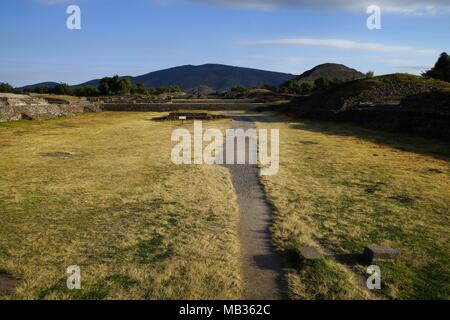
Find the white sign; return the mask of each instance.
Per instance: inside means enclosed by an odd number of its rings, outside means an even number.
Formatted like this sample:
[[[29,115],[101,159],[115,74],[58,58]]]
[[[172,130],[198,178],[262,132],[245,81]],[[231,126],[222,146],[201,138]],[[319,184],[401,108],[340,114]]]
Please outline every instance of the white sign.
[[[187,120],[187,117],[185,116],[181,116],[180,115],[179,120]]]

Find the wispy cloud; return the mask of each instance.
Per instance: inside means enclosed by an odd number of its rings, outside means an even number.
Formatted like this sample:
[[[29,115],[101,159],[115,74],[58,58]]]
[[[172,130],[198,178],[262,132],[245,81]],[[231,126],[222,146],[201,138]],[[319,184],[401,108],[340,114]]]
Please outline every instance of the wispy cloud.
[[[298,64],[304,61],[304,59],[299,57],[282,57],[276,56],[256,55],[252,55],[247,57],[250,59],[264,61],[277,64],[284,64],[293,65]]]
[[[374,4],[379,5],[384,12],[403,14],[413,14],[417,15],[432,14],[439,12],[450,12],[450,0],[429,0],[425,1],[421,0],[150,0],[156,3],[165,4],[187,3],[213,5],[238,8],[262,10],[292,9],[331,10],[360,11],[365,11],[368,6]],[[72,0],[29,0],[47,5],[62,4],[67,4]]]
[[[292,39],[259,40],[244,41],[239,43],[240,45],[263,46],[307,46],[326,47],[345,50],[352,50],[374,52],[402,52],[423,55],[436,54],[438,50],[430,49],[420,49],[408,46],[387,45],[380,43],[358,42],[348,40],[336,39],[324,39],[302,38],[294,38]]]
[[[51,5],[60,4],[69,3],[69,0],[34,0],[32,1],[47,5]]]
[[[165,3],[187,2],[200,4],[217,5],[241,8],[249,8],[261,10],[290,9],[336,10],[360,11],[364,10],[370,5],[376,4],[380,6],[382,10],[386,12],[406,14],[421,14],[434,13],[440,11],[450,11],[450,1],[448,0],[358,0],[269,0],[155,0],[156,2]]]
[[[378,62],[380,63],[390,67],[393,67],[397,69],[402,69],[416,71],[420,71],[422,72],[429,69],[433,67],[432,63],[427,64],[425,63],[414,60],[406,59],[383,59]]]

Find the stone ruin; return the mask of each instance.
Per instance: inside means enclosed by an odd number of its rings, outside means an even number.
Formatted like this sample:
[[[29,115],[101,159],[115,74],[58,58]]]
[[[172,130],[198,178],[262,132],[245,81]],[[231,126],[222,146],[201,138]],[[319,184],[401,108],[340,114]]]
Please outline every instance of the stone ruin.
[[[62,116],[71,116],[77,113],[90,112],[95,112],[100,111],[98,105],[90,103],[85,99],[77,99],[76,102],[70,102],[62,99],[54,98],[43,98],[36,96],[21,94],[0,93],[0,121],[34,120],[42,120],[54,118]]]
[[[203,113],[191,112],[187,113],[177,112],[173,112],[168,115],[163,117],[155,118],[152,120],[159,121],[173,121],[180,120],[180,117],[183,117],[185,121],[194,120],[211,120],[224,119],[228,118],[227,116],[218,114],[213,114]]]

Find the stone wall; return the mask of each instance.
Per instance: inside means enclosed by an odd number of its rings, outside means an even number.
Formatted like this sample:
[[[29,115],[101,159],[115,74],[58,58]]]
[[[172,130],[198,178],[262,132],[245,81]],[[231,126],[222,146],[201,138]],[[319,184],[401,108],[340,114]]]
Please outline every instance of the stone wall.
[[[6,94],[0,93],[0,121],[15,121],[24,119],[29,120],[43,120],[63,116],[68,116],[84,112],[95,112],[100,111],[100,108],[96,105],[80,99],[78,102],[72,102],[56,99],[57,98],[49,100],[37,97],[33,97],[28,95]]]
[[[405,83],[379,87],[364,91],[355,96],[340,100],[330,98],[330,95],[317,95],[309,97],[299,97],[281,110],[291,116],[334,121],[346,121],[360,123],[367,127],[395,132],[408,132],[418,134],[422,136],[450,140],[450,91],[436,91],[436,88],[419,84],[412,84]]]
[[[267,106],[269,104],[259,103],[172,103],[132,104],[105,103],[100,106],[103,111],[111,111],[134,112],[165,112],[181,110],[208,110],[212,111],[219,110],[250,110],[255,108]]]

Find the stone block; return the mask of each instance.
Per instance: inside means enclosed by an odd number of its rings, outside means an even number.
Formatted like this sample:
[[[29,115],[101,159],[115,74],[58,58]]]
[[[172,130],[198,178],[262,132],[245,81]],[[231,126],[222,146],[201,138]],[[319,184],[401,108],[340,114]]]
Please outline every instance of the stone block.
[[[319,250],[316,249],[316,248],[304,246],[300,246],[302,247],[299,247],[299,253],[302,259],[307,260],[318,260],[322,258],[322,255]]]
[[[369,246],[364,249],[364,251],[363,256],[368,263],[372,263],[374,261],[392,261],[398,258],[399,254],[400,253],[396,250],[388,247],[374,246]]]

